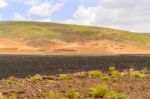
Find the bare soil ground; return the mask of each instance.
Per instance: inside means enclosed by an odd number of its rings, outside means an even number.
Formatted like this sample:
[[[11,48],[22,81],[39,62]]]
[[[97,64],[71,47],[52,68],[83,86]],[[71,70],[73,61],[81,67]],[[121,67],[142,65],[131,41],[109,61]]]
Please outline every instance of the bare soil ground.
[[[127,43],[116,42],[107,40],[97,40],[99,41],[94,40],[84,41],[69,43],[64,42],[57,40],[53,40],[49,41],[45,40],[38,41],[26,42],[12,40],[1,38],[0,39],[0,53],[27,53],[25,54],[32,53],[41,53],[54,54],[79,55],[108,55],[125,54],[150,54],[150,48],[147,47],[137,46],[137,44]]]
[[[87,72],[84,72],[80,73],[68,74],[68,79],[66,80],[61,80],[58,75],[36,75],[32,77],[20,78],[11,77],[9,78],[0,80],[0,92],[2,96],[11,97],[11,99],[56,99],[69,99],[65,95],[66,92],[73,89],[79,92],[80,98],[78,99],[91,99],[88,95],[89,89],[95,87],[98,85],[107,85],[109,88],[110,89],[116,92],[121,92],[127,94],[129,99],[150,99],[150,76],[148,76],[144,78],[128,78],[124,77],[117,79],[119,80],[111,81],[105,81],[100,78],[92,78],[88,76]],[[99,98],[91,98],[94,99],[101,99]],[[74,99],[75,98],[70,98],[70,99]],[[57,95],[57,98],[53,98],[56,97]],[[109,98],[112,99],[114,98]],[[36,76],[36,80],[35,78]]]

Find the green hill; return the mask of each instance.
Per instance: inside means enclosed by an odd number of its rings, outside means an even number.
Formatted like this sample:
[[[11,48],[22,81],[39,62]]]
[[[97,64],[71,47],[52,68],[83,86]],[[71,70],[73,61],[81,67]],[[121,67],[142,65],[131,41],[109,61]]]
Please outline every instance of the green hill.
[[[23,22],[5,21],[1,21],[0,24],[0,37],[1,37],[18,40],[27,41],[46,40],[54,39],[58,39],[62,41],[69,42],[83,41],[90,40],[107,40],[119,42],[123,42],[134,43],[140,45],[142,45],[150,47],[150,34],[142,33],[135,33],[126,31],[111,29],[107,28],[95,27],[88,26],[74,25],[70,25],[53,23],[49,23],[33,22]]]

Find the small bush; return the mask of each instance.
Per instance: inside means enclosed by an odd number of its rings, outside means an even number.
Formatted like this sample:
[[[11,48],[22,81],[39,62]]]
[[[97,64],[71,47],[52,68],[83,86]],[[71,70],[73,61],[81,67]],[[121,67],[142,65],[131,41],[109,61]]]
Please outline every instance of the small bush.
[[[96,77],[94,78],[102,77],[102,72],[97,70],[93,71],[90,71],[89,74],[90,77]]]
[[[66,74],[60,74],[59,77],[60,80],[68,80],[68,75]]]
[[[102,80],[107,81],[109,81],[111,79],[108,75],[104,75],[103,77],[102,75]]]
[[[120,76],[120,72],[118,71],[114,71],[111,73],[112,77],[117,78],[121,77]]]
[[[104,98],[104,97],[108,92],[108,87],[104,85],[100,86],[98,86],[94,88],[91,88],[89,92],[89,96],[91,97],[98,98]]]
[[[116,71],[116,70],[115,66],[110,66],[109,69],[110,74],[111,73],[115,71]]]
[[[8,79],[7,82],[7,84],[13,84],[15,82],[12,80]]]
[[[38,79],[39,80],[40,79],[36,76],[32,76],[28,79],[30,79],[32,83],[36,83]]]
[[[47,83],[51,84],[55,82],[54,80],[47,80]]]
[[[120,77],[120,72],[116,70],[117,69],[113,66],[111,66],[110,68],[109,66],[109,71],[112,77],[116,79]]]
[[[41,75],[37,74],[33,76],[30,76],[29,79],[30,79],[32,83],[36,83],[38,81],[43,79]]]
[[[131,77],[142,78],[143,78],[147,75],[139,71],[132,71],[131,73]]]
[[[66,97],[70,99],[78,99],[80,95],[79,94],[77,91],[73,90],[68,90],[70,91],[66,92]]]
[[[105,97],[107,99],[128,99],[128,96],[127,95],[123,93],[120,93],[112,91],[108,93]]]

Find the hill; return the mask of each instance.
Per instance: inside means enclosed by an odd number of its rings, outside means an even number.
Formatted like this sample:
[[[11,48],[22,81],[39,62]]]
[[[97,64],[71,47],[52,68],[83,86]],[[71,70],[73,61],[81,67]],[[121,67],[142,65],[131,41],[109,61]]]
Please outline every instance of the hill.
[[[137,54],[150,53],[150,34],[142,33],[138,33],[132,32],[113,29],[108,28],[96,27],[86,26],[76,25],[72,25],[53,23],[30,22],[23,22],[7,21],[4,21],[0,22],[0,52],[37,52],[58,53],[65,53],[84,54],[82,53],[89,54],[120,54],[132,54],[136,53]]]

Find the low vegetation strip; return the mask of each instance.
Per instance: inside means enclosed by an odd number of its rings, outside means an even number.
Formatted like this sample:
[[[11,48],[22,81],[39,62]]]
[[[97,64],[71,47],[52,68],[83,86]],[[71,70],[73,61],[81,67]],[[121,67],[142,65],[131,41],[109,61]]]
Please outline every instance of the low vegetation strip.
[[[85,71],[96,70],[94,69],[105,71],[112,65],[115,65],[118,70],[122,70],[132,68],[140,70],[144,68],[150,69],[150,57],[148,54],[147,56],[141,55],[134,55],[136,56],[131,55],[127,55],[109,56],[61,56],[43,55],[0,55],[0,76],[1,78],[11,76],[9,75],[20,76],[25,76],[37,74],[57,74],[62,73],[60,74],[78,72]]]

